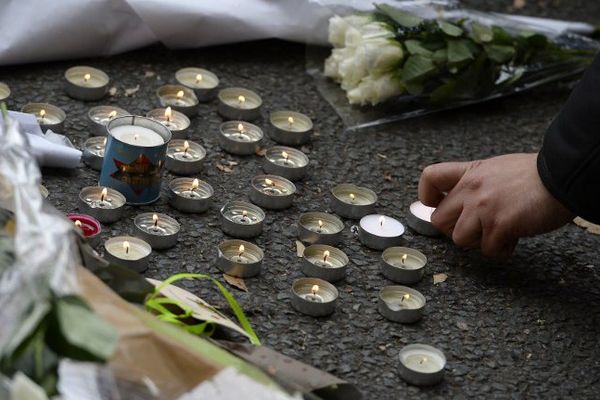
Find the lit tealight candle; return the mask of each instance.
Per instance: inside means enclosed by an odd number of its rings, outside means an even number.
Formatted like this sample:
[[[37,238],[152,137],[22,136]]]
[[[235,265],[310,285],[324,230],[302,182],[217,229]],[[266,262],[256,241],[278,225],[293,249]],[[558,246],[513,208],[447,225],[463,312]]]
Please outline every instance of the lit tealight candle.
[[[306,174],[308,169],[309,159],[304,153],[299,150],[293,148],[282,146],[275,146],[268,149],[265,154],[265,160],[263,167],[267,173],[284,177],[292,181],[301,180]]]
[[[344,223],[338,218],[332,214],[321,212],[308,212],[300,215],[298,222],[298,238],[304,242],[314,244],[318,243],[322,244],[335,245],[341,240],[344,227]]]
[[[107,134],[106,126],[109,122],[117,117],[128,115],[131,113],[119,107],[102,105],[90,108],[88,112],[88,120],[91,134],[97,136],[106,136]]]
[[[220,115],[227,119],[232,120],[252,121],[260,117],[260,111],[262,104],[262,100],[259,95],[254,92],[247,89],[234,87],[223,89],[218,93],[219,104],[218,111]]]
[[[166,249],[176,245],[180,228],[180,224],[174,219],[166,214],[150,213],[142,213],[135,217],[134,224],[136,235],[143,239],[150,244],[153,249]]]
[[[255,154],[263,138],[263,132],[258,126],[242,121],[229,121],[221,124],[218,138],[220,147],[228,153],[239,155],[251,155]]]
[[[74,213],[67,214],[67,218],[71,220],[76,228],[83,236],[92,247],[96,246],[99,240],[101,231],[101,227],[100,222],[91,216],[90,215]]]
[[[192,116],[197,114],[199,109],[199,101],[193,90],[181,85],[163,85],[156,91],[160,102],[163,107],[171,107],[173,110],[178,111],[188,116]]]
[[[171,132],[174,139],[186,139],[191,123],[190,119],[184,114],[175,110],[174,111],[170,105],[169,107],[151,110],[145,116],[159,122],[166,126]]]
[[[403,286],[386,286],[379,292],[379,310],[381,314],[390,320],[403,323],[413,323],[422,318],[422,313],[426,303],[425,297],[419,292],[413,289]]]
[[[221,226],[224,233],[237,238],[250,238],[260,235],[262,231],[265,214],[263,210],[252,204],[241,201],[230,201],[221,208],[220,213]]]
[[[330,205],[332,210],[337,214],[343,217],[357,219],[374,212],[377,199],[377,195],[371,190],[367,188],[358,186],[351,184],[339,184],[331,189],[331,201]]]
[[[398,245],[405,230],[404,226],[397,220],[393,218],[375,214],[371,214],[363,217],[360,221],[358,229],[358,236],[361,242],[366,246],[376,250],[382,250],[386,248]]]
[[[119,236],[108,239],[104,244],[105,250],[105,257],[109,262],[129,268],[139,272],[145,271],[152,250],[151,246],[145,241],[139,238],[130,236]]]
[[[339,292],[332,284],[324,280],[317,278],[300,278],[293,282],[292,287],[292,295],[291,304],[296,310],[307,315],[314,316],[323,316],[328,315],[334,312]]]
[[[169,204],[180,211],[194,213],[200,213],[206,211],[210,206],[212,197],[214,193],[213,189],[208,183],[195,178],[175,178],[169,184]]]
[[[50,129],[54,132],[60,133],[63,129],[66,116],[65,112],[60,108],[48,103],[28,103],[22,107],[21,112],[35,115],[37,121],[43,132]]]
[[[199,101],[204,102],[209,101],[215,97],[217,88],[219,84],[219,78],[213,73],[205,69],[193,67],[188,67],[178,70],[175,74],[176,80],[181,84],[192,89],[196,95]]]
[[[301,271],[307,276],[319,278],[329,282],[334,282],[344,278],[348,267],[349,260],[346,254],[342,251],[332,246],[320,244],[314,244],[305,248],[302,255]]]
[[[411,384],[419,386],[427,386],[437,384],[443,379],[446,362],[446,357],[442,351],[434,347],[423,344],[411,344],[402,348],[399,354],[400,362],[400,374],[403,379]]]
[[[82,189],[79,195],[79,209],[83,212],[92,216],[103,223],[109,223],[117,221],[122,215],[125,198],[122,194],[115,190],[104,187],[90,186]]]
[[[106,94],[110,80],[107,74],[100,70],[99,69],[87,66],[75,66],[66,70],[64,76],[66,81],[65,90],[70,97],[86,101],[98,100]]]
[[[255,276],[260,273],[264,253],[259,247],[252,243],[241,240],[227,240],[218,245],[218,250],[217,267],[226,274],[242,278],[247,278]]]
[[[270,118],[271,128],[269,132],[270,137],[275,141],[280,144],[296,146],[303,144],[309,141],[313,130],[313,124],[311,119],[304,114],[291,111],[278,111],[271,113]]]

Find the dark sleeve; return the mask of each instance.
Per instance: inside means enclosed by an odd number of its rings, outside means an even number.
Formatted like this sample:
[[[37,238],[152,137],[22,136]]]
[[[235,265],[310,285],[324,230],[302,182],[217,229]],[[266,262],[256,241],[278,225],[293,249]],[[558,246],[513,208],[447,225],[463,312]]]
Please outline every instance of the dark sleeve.
[[[550,126],[545,136],[544,142],[537,161],[539,174],[546,188],[568,209],[579,216],[595,223],[600,223],[600,54],[595,59],[571,94],[565,105]]]

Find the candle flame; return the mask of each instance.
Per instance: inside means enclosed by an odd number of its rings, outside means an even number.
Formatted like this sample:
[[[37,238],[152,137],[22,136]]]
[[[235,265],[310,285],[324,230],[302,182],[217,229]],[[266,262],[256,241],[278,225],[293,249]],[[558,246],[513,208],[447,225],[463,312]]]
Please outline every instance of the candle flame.
[[[134,134],[134,140],[136,140],[137,141],[139,137],[139,134]]]
[[[129,252],[130,247],[130,243],[128,241],[124,241],[123,243],[123,247],[125,251],[126,254],[130,253]]]
[[[282,154],[282,156],[285,160],[286,161],[288,160],[289,156],[289,155],[286,151],[282,151],[281,156]]]
[[[355,195],[352,193],[350,193],[349,196],[352,202],[354,202],[355,198]]]
[[[84,82],[86,82],[90,80],[91,78],[91,74],[87,73],[86,73],[83,78],[84,80]]]
[[[164,115],[166,120],[169,122],[171,121],[172,114],[172,110],[170,106],[166,108],[165,111]]]
[[[289,116],[287,120],[288,120],[288,124],[291,125],[295,124],[294,123],[294,118],[291,116]]]
[[[270,186],[274,186],[274,183],[271,179],[267,178],[265,180],[265,184]]]
[[[315,285],[312,286],[311,291],[313,295],[316,295],[319,290],[319,286],[315,284]]]
[[[103,188],[101,192],[101,201],[104,201],[107,196],[107,188]]]
[[[404,264],[407,259],[408,255],[406,254],[404,254],[401,259],[401,263]]]
[[[198,188],[199,186],[199,181],[197,178],[193,180],[192,185],[192,190],[194,190]]]
[[[245,210],[242,211],[242,215],[245,219],[247,216],[248,212]]]
[[[41,109],[39,112],[39,116],[43,118],[46,114],[46,110],[45,109]]]
[[[240,104],[244,104],[246,100],[245,96],[241,95],[238,96],[238,101]]]
[[[380,227],[382,227],[384,225],[385,221],[385,217],[383,216],[382,215],[379,219]]]
[[[108,114],[108,118],[110,119],[114,118],[117,114],[117,112],[118,111],[114,110],[112,111]]]
[[[198,83],[203,79],[202,74],[197,74],[196,77],[196,83]]]
[[[326,263],[329,256],[330,256],[330,252],[329,250],[325,250],[323,254],[323,261]]]
[[[239,123],[237,127],[239,132],[241,133],[244,132],[245,128],[244,130],[244,125],[241,123]]]
[[[238,257],[241,257],[245,251],[245,247],[243,244],[239,246],[238,253]]]
[[[177,99],[179,99],[183,98],[184,94],[184,91],[183,90],[179,90],[176,95]]]
[[[75,220],[74,223],[76,227],[81,228],[82,224],[80,220]]]
[[[428,361],[427,357],[422,357],[422,359],[418,362],[421,364],[422,364]]]
[[[403,295],[401,299],[401,301],[408,300],[410,298],[410,294],[407,293]]]
[[[157,214],[153,214],[152,218],[153,220],[153,221],[155,228],[158,224],[158,222],[159,218]]]
[[[188,141],[186,139],[184,142],[184,153],[187,153],[188,151],[190,146]]]
[[[319,229],[320,227],[321,229],[323,225],[323,221],[322,220],[318,220]]]

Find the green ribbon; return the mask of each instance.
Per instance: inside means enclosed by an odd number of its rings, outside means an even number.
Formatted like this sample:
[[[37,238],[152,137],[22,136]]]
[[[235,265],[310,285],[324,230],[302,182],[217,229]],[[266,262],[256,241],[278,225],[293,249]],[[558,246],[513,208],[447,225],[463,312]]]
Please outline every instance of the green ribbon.
[[[171,276],[157,286],[145,301],[145,306],[147,310],[156,314],[158,319],[181,327],[192,334],[211,336],[214,332],[215,328],[214,324],[206,321],[198,324],[189,325],[183,321],[192,317],[193,311],[190,307],[175,300],[165,297],[160,297],[160,291],[167,286],[177,281],[184,279],[207,279],[213,282],[217,286],[221,293],[228,303],[244,331],[248,334],[251,343],[255,345],[261,345],[260,341],[250,324],[241,307],[232,294],[217,280],[210,276],[205,274],[185,273],[179,273]],[[175,305],[183,311],[179,314],[175,313],[168,309],[168,305]]]

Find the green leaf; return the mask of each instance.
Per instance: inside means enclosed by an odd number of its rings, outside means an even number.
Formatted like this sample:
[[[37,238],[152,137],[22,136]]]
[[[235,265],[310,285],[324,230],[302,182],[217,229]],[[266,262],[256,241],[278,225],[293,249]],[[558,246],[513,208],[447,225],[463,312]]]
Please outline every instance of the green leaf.
[[[447,53],[448,63],[453,64],[459,64],[474,58],[474,56],[468,44],[469,40],[448,40],[448,46]]]
[[[493,36],[493,43],[495,44],[506,45],[513,45],[514,40],[513,39],[513,38],[506,30],[502,28],[497,26],[493,26],[492,28]]]
[[[430,57],[432,56],[432,52],[423,47],[421,41],[417,40],[405,40],[404,44],[408,52],[413,55],[416,54],[422,55]]]
[[[412,14],[407,13],[389,5],[385,4],[376,4],[376,9],[381,13],[387,16],[393,20],[401,26],[407,28],[411,28],[415,27],[419,25],[423,22],[423,19]]]
[[[447,49],[441,49],[434,52],[432,59],[435,64],[439,66],[442,66],[446,64],[448,59],[448,53]]]
[[[536,48],[544,48],[548,44],[548,40],[546,36],[542,34],[537,33],[533,32],[525,31],[520,33],[519,32],[519,37],[525,40],[528,46]]]
[[[440,29],[447,35],[453,37],[459,37],[463,34],[463,30],[459,27],[455,25],[448,22],[442,20],[438,20],[437,22]]]
[[[480,24],[476,22],[473,22],[471,27],[472,29],[471,33],[471,37],[478,43],[485,43],[490,42],[494,39],[494,35],[492,29],[488,26]]]
[[[499,45],[485,45],[484,48],[489,58],[493,61],[499,64],[504,64],[511,60],[515,54],[515,48],[511,46]]]
[[[407,60],[404,65],[400,76],[403,82],[408,83],[417,79],[424,78],[436,70],[436,68],[431,59],[422,55],[411,55]]]
[[[441,85],[433,91],[430,95],[430,99],[433,104],[438,104],[447,103],[453,97],[456,90],[456,80],[449,80]]]
[[[418,96],[422,94],[424,90],[424,83],[420,81],[416,81],[418,82],[405,82],[404,85],[406,89],[406,91],[412,95]]]

